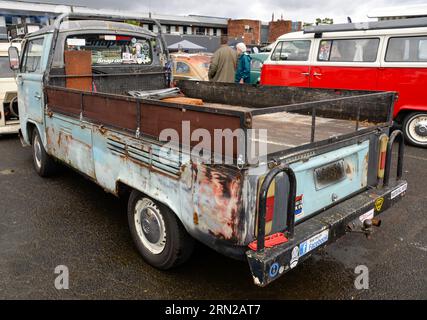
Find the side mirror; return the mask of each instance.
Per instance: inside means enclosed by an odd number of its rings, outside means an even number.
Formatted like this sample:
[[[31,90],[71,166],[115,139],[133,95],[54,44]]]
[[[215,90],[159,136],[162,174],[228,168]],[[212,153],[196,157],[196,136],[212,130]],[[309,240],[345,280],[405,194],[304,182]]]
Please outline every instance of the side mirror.
[[[10,46],[8,50],[9,59],[9,63],[10,69],[14,70],[18,70],[20,66],[20,60],[19,53],[17,48],[13,46]]]

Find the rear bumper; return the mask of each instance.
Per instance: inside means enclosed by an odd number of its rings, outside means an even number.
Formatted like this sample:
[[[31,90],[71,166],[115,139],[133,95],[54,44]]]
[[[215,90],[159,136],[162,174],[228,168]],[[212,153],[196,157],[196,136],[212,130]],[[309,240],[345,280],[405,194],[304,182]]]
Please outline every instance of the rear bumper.
[[[372,189],[364,192],[335,206],[300,224],[295,227],[294,237],[287,242],[271,248],[266,248],[260,251],[248,250],[246,253],[255,284],[261,286],[265,286],[296,266],[306,259],[320,248],[328,244],[333,242],[344,235],[348,232],[347,226],[354,221],[361,221],[360,216],[370,219],[380,214],[392,206],[405,195],[407,187],[407,182],[403,180],[399,180],[393,185],[379,189]]]

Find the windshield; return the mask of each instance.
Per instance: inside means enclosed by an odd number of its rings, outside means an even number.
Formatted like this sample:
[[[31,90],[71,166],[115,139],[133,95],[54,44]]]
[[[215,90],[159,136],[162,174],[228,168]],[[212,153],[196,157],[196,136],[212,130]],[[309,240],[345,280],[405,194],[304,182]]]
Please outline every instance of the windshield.
[[[0,56],[0,78],[12,78],[14,77],[14,73],[13,72],[10,68],[9,63],[9,58],[7,57],[2,56],[1,58]]]
[[[90,34],[88,35],[79,35],[68,37],[66,41],[65,48],[66,51],[71,51],[75,50],[82,51],[90,51],[92,56],[92,65],[116,65],[131,64],[148,65],[152,63],[152,45],[148,39],[131,36],[117,35],[108,35]]]

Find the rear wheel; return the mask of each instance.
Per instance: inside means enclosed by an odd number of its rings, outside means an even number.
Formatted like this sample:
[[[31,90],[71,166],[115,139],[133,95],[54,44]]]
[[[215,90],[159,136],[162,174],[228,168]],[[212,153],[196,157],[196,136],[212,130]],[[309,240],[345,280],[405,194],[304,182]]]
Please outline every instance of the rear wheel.
[[[55,170],[56,165],[53,159],[49,156],[45,150],[38,131],[35,127],[32,133],[32,145],[33,161],[34,167],[37,173],[42,177],[47,177],[53,174]]]
[[[413,145],[420,147],[427,147],[427,113],[423,112],[419,112],[417,113],[412,113],[407,115],[404,120],[403,125],[403,132],[405,136],[407,142]]]
[[[166,207],[145,196],[134,189],[129,197],[128,208],[128,222],[132,237],[137,248],[140,253],[147,262],[156,268],[166,270],[184,263],[190,256],[193,250],[194,244],[194,240],[190,237],[173,212]]]

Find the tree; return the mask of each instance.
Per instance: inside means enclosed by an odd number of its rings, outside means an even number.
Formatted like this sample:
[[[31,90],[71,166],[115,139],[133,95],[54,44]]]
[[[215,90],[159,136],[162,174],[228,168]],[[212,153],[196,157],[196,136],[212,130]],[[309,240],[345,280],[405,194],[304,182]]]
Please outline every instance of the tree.
[[[323,24],[333,24],[334,22],[332,18],[327,18],[328,17],[321,19],[322,18],[317,18],[315,22],[316,25]]]

